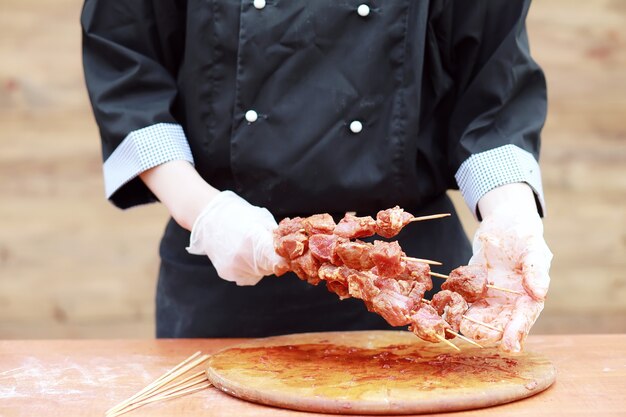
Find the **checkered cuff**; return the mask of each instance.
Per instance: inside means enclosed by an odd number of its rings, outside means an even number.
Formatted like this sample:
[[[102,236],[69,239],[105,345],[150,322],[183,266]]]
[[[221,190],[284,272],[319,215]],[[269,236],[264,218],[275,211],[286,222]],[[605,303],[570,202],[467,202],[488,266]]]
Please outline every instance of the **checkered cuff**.
[[[491,190],[499,186],[511,183],[525,182],[532,188],[541,207],[541,211],[545,214],[545,206],[539,165],[532,154],[514,145],[509,144],[473,155],[463,162],[455,175],[458,186],[468,206],[476,218],[478,218],[478,202],[482,196]]]
[[[158,165],[175,160],[184,160],[193,164],[193,157],[183,129],[179,124],[159,123],[129,133],[104,163],[103,168],[104,173],[105,193],[108,200],[120,188],[143,172]]]

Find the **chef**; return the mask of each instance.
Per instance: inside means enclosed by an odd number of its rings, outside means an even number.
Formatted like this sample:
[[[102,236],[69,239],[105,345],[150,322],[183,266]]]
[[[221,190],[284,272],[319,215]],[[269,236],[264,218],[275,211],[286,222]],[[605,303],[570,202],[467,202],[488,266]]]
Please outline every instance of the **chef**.
[[[465,321],[463,331],[471,337],[502,343],[506,350],[518,350],[542,308],[548,285],[551,254],[543,240],[542,217],[544,204],[538,159],[541,129],[546,115],[545,76],[530,56],[525,22],[529,0],[464,2],[449,0],[177,0],[86,0],[82,13],[84,71],[89,94],[102,139],[106,197],[121,209],[160,200],[171,213],[160,247],[161,262],[156,299],[157,337],[252,337],[294,332],[388,328],[385,322],[355,299],[340,301],[322,286],[312,286],[292,276],[270,277],[285,262],[273,251],[272,234],[277,219],[327,212],[339,218],[348,210],[364,216],[397,205],[416,215],[455,211],[445,191],[459,187],[472,213],[482,222],[471,248],[457,217],[411,225],[397,237],[408,255],[441,260],[448,269],[470,262],[488,264],[492,283],[524,288],[525,296],[492,295],[466,313],[502,327],[499,333]]]

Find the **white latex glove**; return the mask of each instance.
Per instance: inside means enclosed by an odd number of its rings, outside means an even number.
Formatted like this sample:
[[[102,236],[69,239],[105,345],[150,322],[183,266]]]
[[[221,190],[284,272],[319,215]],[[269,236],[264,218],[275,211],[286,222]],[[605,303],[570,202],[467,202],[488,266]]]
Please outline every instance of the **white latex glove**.
[[[207,204],[194,223],[187,251],[192,254],[208,256],[215,267],[219,276],[225,280],[234,282],[238,285],[256,285],[264,276],[273,274],[285,269],[286,261],[275,252],[272,232],[277,227],[277,223],[267,209],[254,206],[230,191],[222,191]]]
[[[543,237],[543,223],[536,211],[521,209],[513,202],[498,206],[481,224],[475,235],[473,243],[473,255],[469,263],[484,265],[487,269],[489,283],[499,286],[523,292],[527,295],[516,295],[492,289],[488,289],[488,297],[473,304],[465,315],[503,330],[499,333],[465,319],[461,322],[461,331],[466,335],[482,343],[490,344],[500,341],[500,348],[507,352],[519,352],[527,335],[543,308],[550,280],[549,271],[552,255]]]

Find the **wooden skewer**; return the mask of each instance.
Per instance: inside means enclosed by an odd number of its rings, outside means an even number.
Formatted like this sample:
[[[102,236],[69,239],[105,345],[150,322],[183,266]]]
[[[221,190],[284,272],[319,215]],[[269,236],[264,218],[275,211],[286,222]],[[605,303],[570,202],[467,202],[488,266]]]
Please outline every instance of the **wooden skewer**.
[[[446,275],[430,271],[429,274],[432,276],[444,279],[448,279],[449,277],[450,276]]]
[[[502,332],[503,330],[497,328],[481,321],[479,321],[468,316],[464,315],[462,317],[470,321],[483,326],[490,329],[498,332]]]
[[[510,289],[497,286],[489,284],[487,284],[486,287],[489,288],[496,290],[510,293],[520,295],[525,295],[525,293],[520,291]]]
[[[424,216],[414,217],[408,222],[414,222],[428,220],[446,217],[451,216],[451,214],[449,213],[441,213],[443,214],[438,214]]]
[[[476,342],[458,333],[453,331],[450,329],[446,329],[447,332],[467,342],[480,348],[483,348],[483,346],[482,346]]]
[[[154,382],[129,399],[123,402],[106,412],[107,415],[112,414],[124,408],[137,399],[142,400],[146,398],[150,394],[175,379],[209,359],[209,355],[204,355],[199,358],[189,363],[187,360],[180,364],[171,371],[165,374]]]
[[[156,386],[148,392],[147,391],[146,395],[155,391],[184,374],[190,370],[203,363],[209,359],[209,355],[202,355],[201,357],[183,367],[176,372],[165,378]],[[146,397],[144,396],[142,399]]]
[[[110,416],[112,417],[116,417],[129,412],[149,403],[171,399],[179,397],[211,387],[213,385],[208,381],[203,385],[199,386],[190,388],[176,393],[172,393],[165,395],[161,395],[150,398],[137,403],[132,404],[131,406],[115,413]]]
[[[173,386],[168,387],[160,392],[156,395],[152,395],[149,397],[143,397],[140,402],[148,401],[146,400],[153,398],[169,396],[169,395],[192,387],[201,384],[206,383],[210,383],[207,376],[205,372],[201,377],[181,385],[182,384],[177,384]]]
[[[459,348],[454,344],[448,340],[446,338],[439,335],[435,334],[435,337],[442,342],[446,343],[447,344],[456,350],[460,352],[462,350]]]
[[[156,401],[160,401],[168,399],[177,397],[195,391],[213,386],[211,382],[207,379],[204,381],[200,381],[204,383],[201,386],[200,383],[195,383],[193,388],[191,386],[188,388],[183,390],[181,389],[169,392],[152,398],[152,402]],[[194,386],[198,385],[197,387]]]
[[[484,347],[474,341],[458,333],[453,331],[450,329],[444,329],[447,331],[451,334],[452,334],[469,343],[477,346],[481,348],[483,348]],[[422,302],[428,304],[432,303],[428,300],[424,298],[422,298]],[[490,326],[485,323],[480,323],[478,324],[483,324],[487,326]],[[461,317],[465,317],[467,316],[463,316]],[[409,316],[406,317],[409,318]]]
[[[502,330],[483,322],[469,317],[470,316],[463,315],[462,317],[470,321],[488,328],[493,330],[495,331],[502,332]],[[422,298],[422,302],[428,304],[432,303],[429,300]]]
[[[190,376],[170,386],[162,386],[156,390],[146,395],[141,397],[138,401],[144,400],[153,396],[161,394],[167,391],[168,392],[175,388],[180,386],[190,381],[195,380],[194,384],[208,379],[207,378],[206,371],[202,370],[193,375]]]
[[[199,385],[200,384],[205,384],[202,386],[206,386],[207,382],[211,387],[211,384],[208,379],[205,373],[203,378],[195,381],[193,381],[181,386],[177,386],[179,385],[170,387],[156,395],[151,395],[147,397],[143,397],[136,402],[131,403],[126,407],[120,410],[115,413],[110,415],[112,417],[118,416],[127,412],[135,409],[147,404],[161,400],[169,398],[173,394]]]
[[[178,371],[183,367],[198,357],[202,352],[198,351],[173,368],[168,371],[162,375],[153,382],[132,396],[126,400],[115,406],[106,411],[106,414],[113,413],[119,410],[127,405],[134,400],[150,391],[154,388],[158,386],[160,382],[174,373]]]
[[[438,335],[435,335],[439,340],[450,345],[457,350],[460,351],[460,348],[459,348],[451,342],[446,339],[445,338]],[[409,320],[411,319],[410,315],[405,315],[405,318]],[[411,310],[411,314],[413,314],[416,312],[412,311]],[[452,332],[453,334],[457,335],[456,333]]]
[[[403,260],[419,262],[431,265],[442,265],[442,263],[437,261],[419,258],[403,256],[403,257],[400,258]]]
[[[489,288],[505,292],[521,295],[525,295],[525,293],[520,291],[510,289],[497,286],[489,284],[487,284],[486,287]],[[444,279],[448,279],[449,277],[448,275],[437,273],[432,271],[428,273],[432,276]]]

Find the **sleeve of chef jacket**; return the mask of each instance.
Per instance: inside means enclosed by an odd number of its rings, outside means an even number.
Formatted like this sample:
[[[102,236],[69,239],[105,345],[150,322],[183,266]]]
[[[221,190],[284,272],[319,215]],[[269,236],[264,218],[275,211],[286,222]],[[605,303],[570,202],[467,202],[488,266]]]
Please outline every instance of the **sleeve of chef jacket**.
[[[441,33],[449,39],[449,62],[455,82],[455,101],[449,129],[448,147],[451,173],[455,174],[456,181],[471,211],[480,219],[477,203],[484,194],[494,188],[509,183],[524,182],[530,185],[535,194],[539,213],[544,214],[544,202],[539,164],[540,133],[545,120],[547,103],[545,78],[541,69],[530,56],[525,20],[531,0],[481,0],[471,2],[451,1],[443,12],[446,29]]]
[[[183,30],[184,6],[182,1],[134,0],[85,0],[81,17],[83,33],[83,64],[87,87],[102,141],[103,167],[106,196],[118,207],[125,208],[156,200],[154,196],[137,176],[143,171],[171,160],[186,160],[193,163],[191,152],[183,130],[174,117],[171,109],[177,93],[176,73],[184,39]]]

